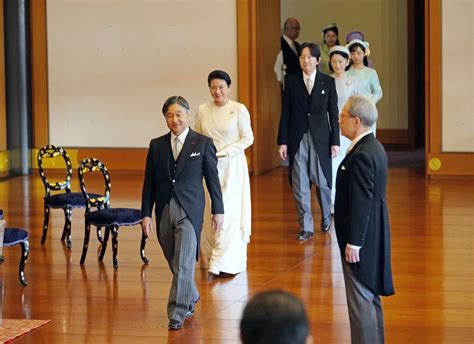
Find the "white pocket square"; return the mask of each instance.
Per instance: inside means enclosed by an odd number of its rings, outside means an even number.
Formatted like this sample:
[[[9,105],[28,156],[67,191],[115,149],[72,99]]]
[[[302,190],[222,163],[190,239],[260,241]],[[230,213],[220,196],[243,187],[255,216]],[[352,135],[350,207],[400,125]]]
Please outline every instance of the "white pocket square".
[[[345,166],[343,165],[341,165],[341,170],[346,170]]]
[[[190,157],[195,157],[200,155],[200,152],[194,152],[190,154]]]
[[[324,88],[321,93],[321,94],[325,94]]]

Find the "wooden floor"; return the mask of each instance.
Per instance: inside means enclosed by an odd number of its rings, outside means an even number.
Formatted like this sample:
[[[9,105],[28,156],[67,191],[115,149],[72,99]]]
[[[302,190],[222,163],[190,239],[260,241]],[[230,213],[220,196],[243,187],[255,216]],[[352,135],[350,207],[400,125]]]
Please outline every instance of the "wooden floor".
[[[23,226],[30,231],[31,254],[25,271],[30,285],[25,288],[20,286],[17,275],[17,266],[20,253],[20,247],[4,249],[6,260],[3,264],[3,318],[53,319],[51,323],[19,339],[14,343],[239,343],[239,321],[244,306],[251,295],[266,289],[280,288],[293,292],[304,300],[310,319],[314,343],[349,343],[349,328],[340,258],[333,227],[327,235],[318,231],[313,241],[302,244],[294,240],[298,230],[293,202],[284,168],[280,168],[261,176],[252,178],[253,231],[248,256],[248,271],[233,278],[207,282],[205,269],[198,265],[196,279],[201,295],[194,317],[187,319],[183,331],[167,331],[166,304],[171,276],[155,238],[148,242],[147,252],[151,264],[143,266],[138,252],[140,235],[138,227],[121,228],[119,242],[119,270],[114,272],[110,250],[101,264],[97,260],[98,240],[92,240],[86,263],[82,268],[79,264],[83,235],[83,218],[81,209],[73,213],[73,247],[70,252],[60,241],[63,222],[62,212],[53,210],[52,223],[46,244],[40,245],[43,212],[42,207],[43,186],[38,175],[13,178],[0,182],[0,205],[10,226]],[[387,343],[474,343],[474,267],[473,263],[474,211],[474,180],[455,179],[425,180],[422,170],[392,167],[389,176],[388,199],[392,230],[393,269],[396,295],[383,299]],[[139,207],[142,175],[112,172],[112,206]]]

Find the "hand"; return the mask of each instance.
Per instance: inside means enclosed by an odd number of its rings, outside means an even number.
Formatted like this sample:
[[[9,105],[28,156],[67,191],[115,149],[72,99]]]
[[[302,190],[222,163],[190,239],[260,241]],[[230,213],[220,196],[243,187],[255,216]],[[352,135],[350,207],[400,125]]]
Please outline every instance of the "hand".
[[[360,249],[354,249],[347,246],[346,245],[345,252],[345,259],[347,263],[357,263],[360,261],[359,254]]]
[[[280,145],[279,148],[279,154],[282,160],[286,160],[287,156],[287,145]]]
[[[340,153],[340,147],[336,145],[332,145],[331,148],[331,157],[333,158],[337,157]]]
[[[212,217],[212,228],[216,231],[220,230],[222,228],[224,221],[224,214],[214,214]]]
[[[150,217],[143,217],[142,220],[141,224],[143,232],[147,238],[151,238],[152,230],[152,218]]]

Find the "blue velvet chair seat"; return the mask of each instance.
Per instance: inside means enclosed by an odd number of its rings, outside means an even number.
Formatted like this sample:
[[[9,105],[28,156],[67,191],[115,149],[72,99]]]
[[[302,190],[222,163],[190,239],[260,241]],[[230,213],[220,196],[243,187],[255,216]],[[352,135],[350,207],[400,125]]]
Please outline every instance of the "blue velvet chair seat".
[[[5,228],[3,244],[6,247],[13,246],[22,242],[26,240],[28,240],[28,233],[26,230],[19,228]]]
[[[85,207],[85,200],[83,194],[80,192],[71,192],[69,193],[65,193],[48,196],[45,200],[46,204],[53,208],[64,208],[70,206],[74,208]],[[100,197],[102,195],[95,194],[89,194],[91,198]]]
[[[87,221],[96,226],[109,226],[113,225],[118,226],[130,226],[135,225],[141,222],[141,214],[140,210],[136,209],[124,208],[110,208],[94,211],[87,214],[86,213]]]

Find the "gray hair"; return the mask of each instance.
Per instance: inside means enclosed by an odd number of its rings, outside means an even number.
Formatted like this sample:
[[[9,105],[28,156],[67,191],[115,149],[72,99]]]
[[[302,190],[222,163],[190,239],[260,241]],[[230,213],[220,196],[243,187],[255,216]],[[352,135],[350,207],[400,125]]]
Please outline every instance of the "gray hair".
[[[375,104],[372,100],[365,96],[361,95],[353,95],[347,100],[348,106],[348,110],[351,116],[355,117],[359,117],[363,125],[367,127],[372,127],[376,122],[378,118],[378,112]]]

